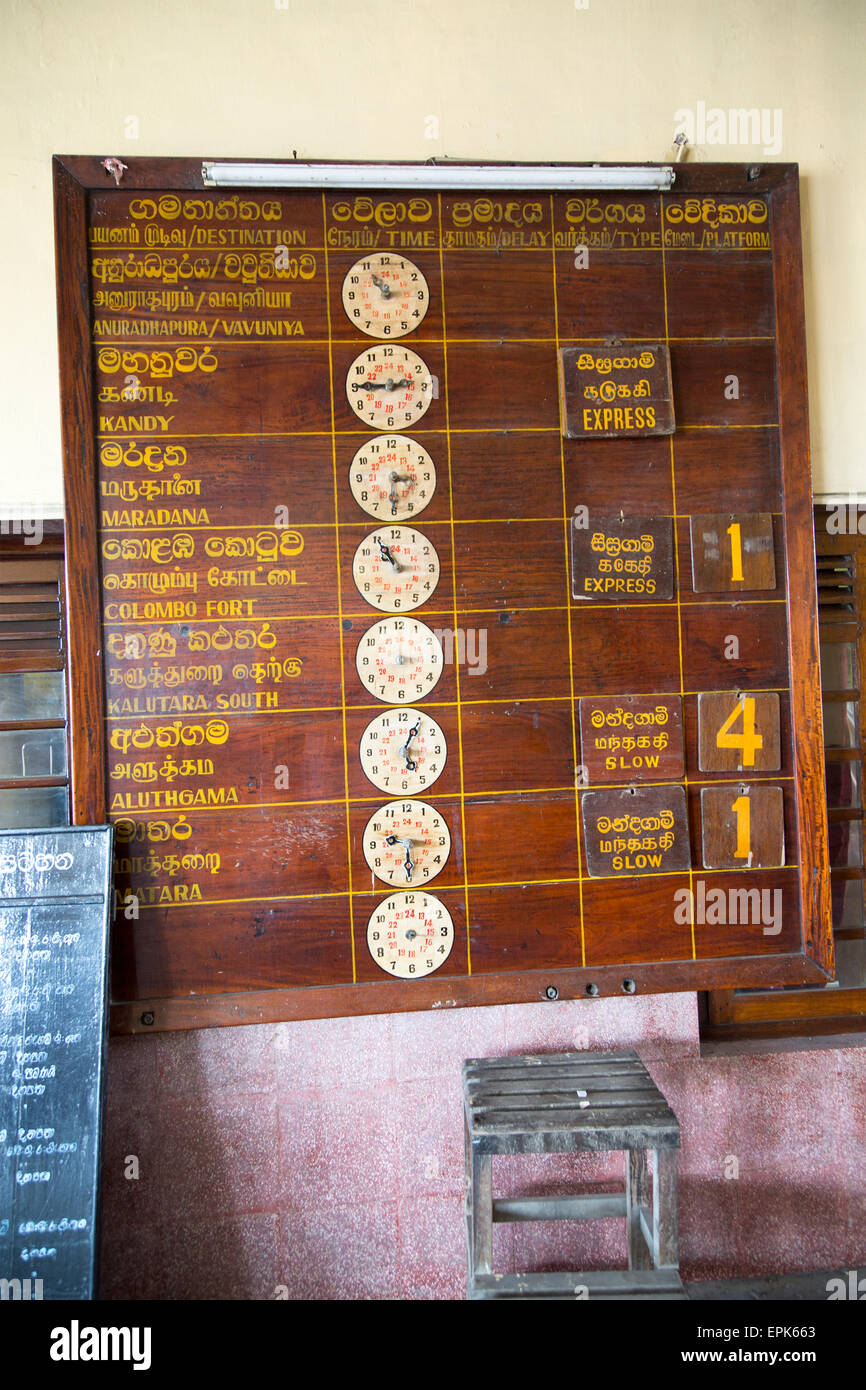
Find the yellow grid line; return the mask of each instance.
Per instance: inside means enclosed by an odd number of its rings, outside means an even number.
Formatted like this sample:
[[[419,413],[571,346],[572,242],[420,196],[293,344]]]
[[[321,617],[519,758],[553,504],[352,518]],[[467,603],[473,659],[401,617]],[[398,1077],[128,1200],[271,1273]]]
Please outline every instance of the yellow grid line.
[[[172,909],[195,908],[207,905],[230,905],[248,903],[307,901],[321,899],[349,899],[350,911],[353,897],[379,897],[387,886],[383,881],[383,887],[353,891],[341,890],[325,892],[219,899],[203,899],[190,902],[139,904],[139,911],[157,910],[170,905]],[[685,870],[669,870],[644,873],[578,877],[566,876],[539,880],[519,879],[511,881],[473,883],[469,885],[472,891],[505,888],[522,888],[530,886],[556,886],[567,884],[593,883],[632,878],[682,878]],[[783,871],[800,869],[798,864],[746,868],[700,869],[701,877],[713,874],[753,875],[758,874],[773,874]],[[460,883],[441,884],[436,880],[431,880],[435,887],[425,884],[425,891],[439,893],[460,892],[464,886]]]
[[[299,431],[219,432],[214,431],[175,433],[161,433],[148,436],[153,442],[177,439],[285,439],[311,437],[331,438],[331,431],[325,430]],[[678,424],[678,430],[708,430],[726,434],[734,430],[778,429],[778,422],[762,422],[757,424],[726,425]],[[95,435],[98,442],[109,442],[119,440],[136,442],[143,437],[143,431],[117,432]],[[508,426],[508,434],[559,434],[559,427],[523,426]],[[453,435],[478,435],[501,434],[503,430],[492,427],[453,427],[447,432]],[[338,429],[333,432],[338,437],[369,437],[369,431],[349,429]],[[423,437],[446,434],[445,428],[413,429],[413,437]]]
[[[682,623],[682,606],[680,592],[680,573],[677,522],[673,520],[673,546],[675,566],[676,600],[678,631],[678,647],[680,678],[680,690],[681,702],[685,695]],[[690,902],[694,904],[694,894],[691,841],[688,812],[688,778],[684,769],[683,782],[685,791],[686,809],[686,834],[689,851],[689,880]],[[669,350],[669,330],[665,248],[663,237],[661,261],[664,303],[665,340]],[[671,483],[672,491],[672,512],[677,513],[673,439],[673,433],[669,437]],[[694,919],[694,912],[690,912],[690,925],[692,956],[693,960],[697,960]],[[662,225],[664,218],[663,197],[659,193],[659,212]]]
[[[456,570],[456,544],[453,519],[454,513],[450,413],[448,382],[448,357],[445,306],[445,278],[443,252],[441,246],[442,215],[441,196],[439,192],[437,199],[440,244],[439,259],[443,337],[442,341],[445,408],[445,426],[448,467],[449,506],[451,521],[452,585],[453,597],[454,643],[453,647],[455,668],[460,794],[460,809],[461,823],[466,944],[467,975],[471,975],[470,921],[468,879],[468,850],[465,825],[465,792],[460,685],[460,667],[458,633]]]
[[[150,819],[156,814],[194,814],[233,814],[270,809],[291,809],[332,805],[342,806],[347,799],[342,797],[280,802],[252,802],[221,806],[204,806],[190,807],[172,806],[144,808],[129,808],[109,812],[109,818],[124,819]],[[510,788],[472,792],[465,792],[465,798],[483,800],[498,797],[522,798],[531,796],[556,794],[563,797],[573,795],[574,788],[567,786],[532,788]],[[691,788],[743,784],[744,774],[734,778],[693,778],[688,782]],[[780,782],[793,782],[793,776],[769,772],[750,773],[744,778],[750,783],[762,783],[774,785]],[[349,805],[381,804],[383,798],[395,800],[384,790],[378,793],[347,798]],[[581,791],[626,789],[636,783],[626,782],[588,783]],[[433,792],[431,788],[426,788],[425,793],[439,801],[460,800],[460,792]],[[636,784],[642,786],[671,786],[670,779],[662,782],[648,781]],[[114,796],[132,795],[127,791],[116,789]],[[165,795],[171,788],[157,789]]]
[[[103,620],[106,631],[129,627],[138,627],[216,623],[220,624],[262,622],[335,621],[341,614],[323,612],[298,614],[264,614],[230,618],[222,617]],[[459,608],[461,614],[483,614],[553,612],[587,612],[597,609],[608,611],[625,609],[673,608],[673,601],[651,601],[636,603],[618,603],[614,601],[590,600],[580,606],[553,605],[534,607],[511,606],[499,608]],[[689,599],[685,604],[686,610],[711,606],[738,607],[785,604],[787,599],[738,599],[718,600]],[[142,602],[181,602],[182,598],[145,597],[146,590],[141,597]],[[341,615],[355,619],[370,617],[370,611],[353,611]],[[451,617],[450,610],[425,610],[427,616]],[[376,610],[381,617],[399,616],[386,610]],[[138,600],[130,598],[119,602],[134,602]]]
[[[280,528],[269,522],[219,523],[198,523],[182,526],[184,531],[205,531],[246,530],[255,531],[288,529],[299,531],[315,529],[324,530],[334,529],[338,525],[342,528],[366,528],[373,532],[368,520],[346,521],[338,522],[300,522],[289,528]],[[431,516],[412,528],[420,531],[427,527],[463,524],[471,525],[494,524],[509,526],[516,524],[560,524],[571,519],[565,516],[529,517],[492,517],[457,519],[435,518]],[[174,526],[145,525],[134,529],[141,532],[160,531],[175,532],[178,528]],[[656,513],[657,516],[679,520],[691,520],[692,516],[701,513]],[[109,534],[116,530],[127,536],[130,528],[101,525],[99,529],[101,533]],[[782,517],[781,512],[768,512],[767,515]],[[142,504],[150,508],[157,498]],[[203,505],[199,510],[207,510]],[[286,556],[280,558],[299,558]]]
[[[220,248],[199,242],[179,243],[175,245],[148,246],[135,242],[106,242],[89,240],[87,249],[92,261],[109,258],[116,251],[135,252],[143,256],[157,255],[177,259],[179,253],[194,253],[198,258],[277,249],[277,241],[264,246],[247,242],[234,242]],[[495,256],[504,252],[534,255],[546,255],[552,252],[571,256],[581,243],[544,245],[503,244],[499,239],[468,244],[450,243],[438,246],[426,246],[422,249],[453,255]],[[420,249],[413,245],[356,244],[326,247],[293,241],[291,248],[296,257],[330,250],[350,263],[362,255],[377,251],[389,251],[407,254]],[[697,245],[670,245],[666,248],[677,254],[703,254],[713,259],[719,256],[748,254],[772,258],[772,246],[712,246],[703,244]],[[652,255],[661,253],[662,245],[625,245],[614,239],[590,246],[590,250],[602,255]],[[296,279],[277,280],[261,286],[272,292],[291,287],[295,290],[316,287],[316,274],[301,283]],[[215,275],[197,280],[204,293],[215,284],[225,283]],[[184,314],[205,316],[204,311],[194,306],[173,311],[178,317]],[[557,236],[577,236],[577,227],[585,224],[576,223],[556,233]],[[159,279],[147,287],[174,288],[176,281]],[[104,307],[100,313],[111,315],[135,312]],[[126,292],[142,289],[130,276]],[[221,310],[211,310],[212,315],[219,318]],[[404,234],[407,229],[399,229],[394,235]],[[221,269],[217,258],[213,269]],[[250,292],[250,285],[238,292]],[[105,285],[120,282],[101,281]],[[665,228],[664,233],[672,232],[673,228]]]
[[[175,259],[193,254],[198,258],[214,257],[213,270],[219,270],[221,257],[246,252],[276,250],[280,240],[265,244],[243,240],[218,247],[201,241],[187,240],[170,245],[149,246],[140,242],[105,241],[88,238],[87,249],[92,261],[107,259],[119,251],[134,252],[141,256],[155,255]],[[503,242],[500,236],[464,244],[449,239],[458,236],[486,236],[484,229],[448,229],[448,241],[437,246],[426,245],[423,249],[450,255],[498,256],[501,252],[542,255],[552,252],[571,256],[582,242],[546,245]],[[378,251],[389,251],[406,255],[419,249],[414,243],[407,245],[401,240],[412,229],[404,226],[388,233],[401,238],[399,243],[368,242],[323,246],[292,240],[291,249],[296,257],[330,250],[350,266],[358,257]],[[654,255],[663,249],[665,235],[674,235],[674,228],[662,228],[662,243],[658,245],[627,245],[616,237],[641,234],[605,229],[609,237],[589,247],[599,255]],[[749,254],[768,258],[772,257],[772,242],[765,246],[722,246],[706,244],[702,238],[700,244],[669,244],[667,248],[677,255],[703,254],[713,259],[720,256]],[[317,276],[315,272],[312,277],[299,283],[298,279],[277,280],[262,286],[271,292],[287,288],[314,289]],[[584,232],[590,224],[575,222],[555,232],[556,237],[577,238],[579,229]],[[204,293],[215,284],[225,282],[215,275],[195,281]],[[306,230],[301,228],[280,228],[267,228],[279,237]],[[203,313],[195,307],[175,310],[177,315]],[[155,283],[161,288],[173,288],[177,282],[160,280]],[[134,312],[106,308],[101,311],[107,314]],[[134,282],[137,277],[130,277],[128,290],[141,289]],[[515,228],[522,235],[532,235],[528,228]],[[362,237],[368,230],[349,229]],[[243,231],[243,227],[227,227],[227,231]],[[252,286],[246,286],[241,292],[249,292]],[[193,277],[181,277],[185,283]],[[97,282],[107,285],[118,282]]]
[[[583,874],[581,836],[580,795],[577,783],[577,771],[580,761],[578,746],[574,678],[574,661],[571,613],[572,609],[570,541],[571,535],[571,524],[567,512],[567,493],[564,442],[561,427],[559,433],[560,466],[564,517],[563,524],[568,650],[573,759],[575,772],[574,799],[575,828],[578,861],[581,968],[586,966],[586,953],[582,883]],[[551,252],[555,345],[558,360],[559,347],[558,290],[555,249],[552,245]],[[551,226],[555,233],[554,201],[552,193],[549,197]]]
[[[323,346],[329,343],[361,349],[371,341],[369,337],[321,338],[304,337],[300,341],[296,337],[284,338],[214,338],[194,337],[167,339],[157,335],[135,335],[127,339],[121,336],[107,340],[94,340],[94,347],[130,346],[134,344],[142,351],[147,351],[151,343],[162,346],[186,346],[206,343],[210,346],[245,348],[250,346],[287,347]],[[539,337],[505,337],[495,336],[475,338],[450,336],[448,340],[451,344],[488,345],[531,343],[543,345],[591,342],[606,345],[607,338],[589,336],[553,338]],[[774,335],[742,335],[737,337],[672,337],[665,340],[670,343],[711,342],[730,344],[756,342],[775,342]],[[440,336],[425,336],[411,337],[407,335],[400,341],[421,346],[442,345],[446,340]],[[644,335],[640,337],[620,337],[620,342],[653,343],[653,336]],[[116,373],[101,371],[98,375],[113,375]],[[165,378],[158,378],[156,384],[161,385]]]
[[[196,711],[172,711],[103,716],[104,722],[115,722],[122,719],[185,718],[200,718],[204,715],[225,714],[235,717],[273,716],[286,713],[305,714],[323,712],[341,712],[340,704],[323,707],[275,707],[257,710],[228,710],[212,709]],[[569,703],[570,696],[543,697],[539,696],[524,697],[511,696],[473,700],[462,699],[461,705],[536,705],[542,703]],[[789,687],[740,687],[718,691],[693,691],[633,692],[636,698],[647,698],[660,695],[681,694],[695,696],[703,694],[726,694],[789,693]],[[350,712],[383,711],[383,703],[347,705],[346,709]],[[424,708],[456,708],[457,701],[428,701]],[[579,698],[617,698],[608,692],[590,692],[583,693]]]
[[[356,955],[352,891],[352,848],[349,799],[348,747],[346,729],[346,703],[344,646],[342,618],[342,587],[339,539],[339,501],[336,440],[335,429],[336,424],[333,367],[333,350],[330,342],[331,326],[329,264],[327,246],[325,252],[325,277],[326,299],[329,339],[329,387],[330,397],[335,535],[340,663],[345,806],[345,815],[349,896],[349,917],[352,969],[352,982],[357,983]],[[324,190],[322,196],[323,227],[327,228],[327,208]]]

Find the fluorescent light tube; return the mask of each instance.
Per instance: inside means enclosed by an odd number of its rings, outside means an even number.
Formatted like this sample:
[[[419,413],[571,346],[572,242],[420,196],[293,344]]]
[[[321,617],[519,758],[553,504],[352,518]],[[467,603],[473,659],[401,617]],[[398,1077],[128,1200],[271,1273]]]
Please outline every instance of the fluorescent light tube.
[[[442,191],[458,189],[552,191],[587,190],[662,191],[672,188],[675,176],[673,167],[607,166],[490,165],[426,164],[391,165],[306,163],[302,162],[264,163],[217,161],[202,164],[203,179],[206,187],[378,189],[410,188]]]

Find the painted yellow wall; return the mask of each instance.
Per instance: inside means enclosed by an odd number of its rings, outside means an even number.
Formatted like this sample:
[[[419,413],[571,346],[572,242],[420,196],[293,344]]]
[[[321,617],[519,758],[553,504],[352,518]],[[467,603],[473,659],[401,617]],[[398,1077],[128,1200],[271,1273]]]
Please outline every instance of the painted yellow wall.
[[[0,353],[0,510],[28,503],[56,512],[62,496],[58,413],[50,154],[223,155],[423,159],[435,154],[485,158],[640,161],[669,158],[677,109],[758,107],[782,111],[782,148],[772,158],[799,162],[804,180],[804,223],[814,485],[821,493],[855,490],[863,473],[860,413],[866,394],[857,344],[864,342],[866,289],[860,241],[866,210],[862,76],[866,6],[858,0],[488,0],[0,0],[0,269],[3,311]],[[692,151],[692,159],[760,160],[762,146],[705,143]]]

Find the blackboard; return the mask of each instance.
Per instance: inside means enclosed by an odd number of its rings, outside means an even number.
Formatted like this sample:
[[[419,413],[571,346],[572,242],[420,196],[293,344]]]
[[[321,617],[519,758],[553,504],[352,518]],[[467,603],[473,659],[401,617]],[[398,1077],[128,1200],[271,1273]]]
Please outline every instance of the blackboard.
[[[112,827],[0,832],[0,1298],[93,1299],[97,1276],[99,1180],[104,1061],[107,1027],[108,905],[111,883]]]

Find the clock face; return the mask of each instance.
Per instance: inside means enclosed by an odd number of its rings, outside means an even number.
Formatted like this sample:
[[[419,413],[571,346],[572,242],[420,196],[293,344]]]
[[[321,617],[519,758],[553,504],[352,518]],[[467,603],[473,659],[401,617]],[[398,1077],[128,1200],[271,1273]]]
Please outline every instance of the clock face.
[[[404,520],[420,513],[431,500],[436,484],[436,470],[429,453],[406,435],[372,438],[356,452],[350,467],[349,477],[352,494],[358,504],[370,515],[377,519]]]
[[[356,358],[349,369],[346,384],[347,398],[352,409],[362,421],[378,430],[391,430],[409,427],[425,414],[433,398],[433,380],[428,368],[421,358],[409,349],[398,345],[378,344],[367,349]]]
[[[353,560],[353,576],[356,587],[364,600],[377,609],[387,612],[411,611],[426,602],[432,595],[438,583],[440,571],[439,559],[434,546],[427,537],[409,525],[390,525],[372,532],[361,541]]]
[[[409,890],[393,893],[381,902],[370,917],[367,932],[368,948],[373,959],[380,968],[393,976],[406,980],[430,975],[446,961],[453,945],[454,931],[451,915],[438,898],[420,890]]]
[[[379,879],[393,885],[417,886],[435,878],[445,866],[451,847],[450,832],[442,813],[421,800],[396,800],[388,803],[370,817],[364,832],[363,851],[368,866]]]
[[[425,712],[414,709],[393,709],[376,716],[367,727],[360,741],[359,754],[362,770],[367,778],[379,789],[393,796],[413,795],[431,786],[440,776],[447,760],[447,744],[441,726]]]
[[[429,290],[425,277],[414,263],[394,252],[374,252],[353,265],[344,279],[342,291],[343,306],[348,318],[356,328],[374,338],[400,338],[420,326],[429,306]]]
[[[393,616],[381,620],[369,628],[360,639],[356,654],[356,669],[362,684],[376,698],[388,704],[408,704],[431,693],[441,677],[444,663],[442,646],[432,630],[415,618]]]

